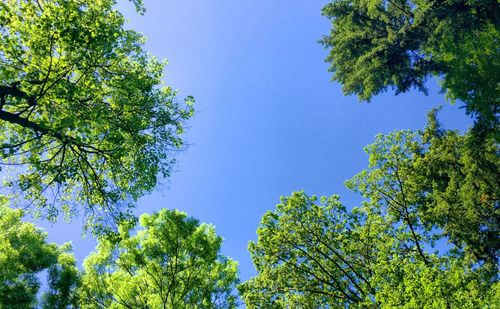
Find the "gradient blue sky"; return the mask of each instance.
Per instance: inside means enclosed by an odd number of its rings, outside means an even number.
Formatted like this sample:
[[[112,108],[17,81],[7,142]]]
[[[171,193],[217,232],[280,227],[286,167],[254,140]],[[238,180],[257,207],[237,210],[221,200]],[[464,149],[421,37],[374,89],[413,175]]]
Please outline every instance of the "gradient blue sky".
[[[129,27],[143,33],[147,38],[146,49],[159,58],[168,58],[169,64],[166,69],[166,83],[179,90],[179,96],[193,95],[196,100],[196,115],[189,123],[186,138],[190,147],[177,157],[179,162],[169,182],[162,185],[153,193],[140,200],[136,213],[152,212],[161,208],[177,208],[205,222],[214,224],[218,234],[224,237],[223,253],[240,262],[240,278],[245,281],[255,273],[247,249],[248,241],[256,239],[255,232],[263,214],[279,202],[279,197],[303,189],[309,194],[323,195],[338,194],[349,208],[359,202],[359,197],[343,188],[343,182],[367,166],[367,158],[362,148],[373,141],[375,135],[398,129],[418,129],[425,125],[426,111],[440,104],[446,104],[439,116],[447,128],[465,129],[470,123],[463,110],[445,103],[434,80],[429,81],[431,95],[427,96],[414,92],[397,96],[390,92],[374,98],[371,104],[359,103],[355,97],[342,95],[340,85],[331,82],[328,64],[324,62],[327,52],[317,41],[329,31],[329,21],[319,13],[328,0],[145,0],[147,11],[144,16],[135,14],[131,5],[121,2],[120,7],[129,19]],[[95,245],[90,236],[82,241],[80,220],[70,224],[60,223],[47,227],[50,241],[72,241],[80,264]]]

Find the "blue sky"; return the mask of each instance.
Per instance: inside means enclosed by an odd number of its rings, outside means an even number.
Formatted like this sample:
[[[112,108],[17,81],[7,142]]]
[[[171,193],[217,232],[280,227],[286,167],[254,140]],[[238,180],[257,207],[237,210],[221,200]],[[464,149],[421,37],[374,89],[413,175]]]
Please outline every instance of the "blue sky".
[[[263,214],[279,203],[279,197],[303,189],[309,194],[323,195],[340,194],[348,208],[359,202],[359,197],[343,188],[343,182],[367,166],[367,157],[362,148],[372,142],[377,132],[386,133],[398,129],[419,129],[425,125],[426,111],[441,104],[446,105],[439,117],[447,128],[465,129],[470,123],[463,110],[445,103],[435,80],[429,80],[430,96],[414,92],[396,96],[392,91],[374,98],[370,104],[358,102],[356,97],[343,95],[340,85],[331,82],[328,64],[324,62],[327,52],[317,41],[329,31],[329,21],[320,15],[320,10],[329,1],[323,0],[155,0],[145,0],[147,13],[143,17],[134,13],[131,5],[121,2],[120,7],[129,19],[128,26],[147,36],[146,49],[159,58],[168,58],[165,81],[179,91],[179,96],[193,95],[196,100],[196,115],[189,123],[186,137],[189,147],[177,156],[178,163],[171,178],[153,193],[140,200],[136,213],[151,212],[163,208],[177,208],[202,221],[215,225],[217,233],[224,237],[223,253],[240,262],[240,278],[245,281],[255,273],[247,249],[248,241],[256,239],[255,232]],[[94,247],[92,238],[81,239],[81,222],[77,220],[70,224],[60,223],[46,227],[52,242],[72,241],[79,264]]]

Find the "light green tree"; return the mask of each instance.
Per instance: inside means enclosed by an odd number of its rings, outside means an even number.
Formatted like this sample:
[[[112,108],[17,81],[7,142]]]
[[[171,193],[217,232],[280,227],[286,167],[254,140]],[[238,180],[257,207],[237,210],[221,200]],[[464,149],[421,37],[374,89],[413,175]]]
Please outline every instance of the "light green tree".
[[[80,283],[80,272],[76,265],[75,257],[70,253],[71,247],[67,244],[61,247],[57,258],[57,262],[48,268],[48,289],[43,293],[41,301],[42,308],[47,309],[62,308],[79,308],[78,301],[78,290]]]
[[[38,302],[37,295],[41,284],[38,276],[42,270],[48,270],[48,278],[50,289],[45,294],[41,305],[47,308],[66,308],[74,303],[75,291],[78,285],[78,271],[75,265],[75,258],[68,252],[72,249],[68,243],[60,247],[53,243],[47,243],[47,234],[34,226],[36,225],[21,221],[22,214],[21,210],[13,210],[8,207],[6,198],[0,196],[0,308],[35,308]]]
[[[219,253],[222,241],[221,237],[217,236],[212,226],[203,224],[181,212],[163,209],[151,215],[142,215],[139,220],[142,227],[133,235],[134,224],[121,224],[117,240],[100,239],[96,251],[85,260],[81,291],[81,307],[86,308],[236,308],[235,286],[238,282],[237,273],[237,263]]]
[[[332,27],[330,34],[324,37],[322,43],[331,50],[327,60],[331,65],[334,80],[342,83],[345,94],[357,94],[361,100],[369,100],[373,96],[392,88],[398,93],[405,92],[413,88],[426,92],[425,82],[428,76],[433,75],[441,79],[442,89],[452,101],[459,100],[465,103],[466,111],[474,115],[486,126],[491,128],[498,125],[499,99],[500,93],[498,73],[500,69],[500,54],[497,47],[500,39],[500,7],[497,0],[470,1],[466,0],[446,1],[412,0],[333,0],[323,8],[323,15],[331,19]]]
[[[431,111],[426,129],[421,131],[399,131],[386,135],[379,135],[374,143],[365,148],[369,158],[369,166],[346,183],[348,187],[362,194],[364,198],[363,205],[348,212],[337,196],[319,199],[297,192],[283,199],[275,210],[266,213],[257,232],[258,240],[248,246],[259,275],[238,286],[244,302],[251,308],[273,307],[278,308],[343,308],[347,307],[422,308],[478,308],[500,306],[500,284],[498,280],[498,257],[500,252],[499,165],[496,142],[490,134],[478,142],[478,136],[470,132],[462,135],[455,131],[445,131],[440,128],[436,118],[436,111]]]
[[[319,204],[316,197],[308,197],[302,192],[295,192],[289,197],[284,197],[274,211],[269,211],[265,214],[257,231],[257,242],[250,242],[249,249],[258,275],[239,286],[241,296],[249,308],[298,308],[343,307],[366,302],[373,291],[368,265],[373,262],[375,252],[372,248],[376,243],[367,235],[361,235],[357,231],[362,223],[355,215],[349,214],[339,201],[339,197],[322,198]]]
[[[268,211],[263,218],[257,232],[258,238],[256,242],[251,242],[249,247],[258,275],[239,285],[241,296],[248,308],[442,308],[474,308],[495,307],[500,305],[500,285],[488,268],[471,264],[459,254],[441,254],[424,250],[432,247],[433,237],[423,232],[410,231],[407,226],[396,224],[386,216],[384,211],[366,205],[348,212],[340,202],[338,196],[324,197],[319,200],[314,196],[310,197],[301,192],[295,192],[291,196],[282,198],[275,211]]]
[[[124,18],[116,8],[116,0],[87,0],[1,0],[0,8],[0,160],[11,176],[3,190],[20,197],[18,201],[27,201],[33,214],[55,219],[60,213],[70,217],[75,211],[86,216],[89,225],[101,226],[105,223],[114,222],[126,217],[127,206],[145,193],[153,189],[161,178],[169,175],[173,161],[173,155],[183,144],[180,137],[184,123],[192,114],[192,99],[188,97],[185,103],[178,102],[175,91],[162,83],[164,64],[143,50],[144,39],[139,33],[124,28]],[[139,11],[143,11],[142,1],[133,0]]]

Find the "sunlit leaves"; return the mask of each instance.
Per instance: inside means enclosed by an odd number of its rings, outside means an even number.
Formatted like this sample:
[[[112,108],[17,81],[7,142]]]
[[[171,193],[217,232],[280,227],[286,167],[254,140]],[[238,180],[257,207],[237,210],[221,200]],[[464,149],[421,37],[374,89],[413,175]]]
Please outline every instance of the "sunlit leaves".
[[[402,223],[411,229],[421,229],[427,233],[436,228],[441,229],[444,233],[435,237],[445,237],[468,255],[473,260],[487,262],[496,267],[500,250],[500,237],[498,233],[498,227],[500,223],[500,213],[498,207],[500,193],[498,147],[493,137],[489,136],[480,142],[473,132],[462,135],[455,131],[445,131],[440,128],[436,118],[436,111],[430,111],[429,116],[429,124],[423,132],[400,131],[384,136],[378,136],[375,143],[366,148],[370,162],[369,168],[360,173],[347,182],[348,187],[360,192],[376,207],[384,207],[392,219]]]
[[[143,228],[133,235],[134,224],[130,222],[120,225],[118,240],[101,239],[95,251],[84,262],[81,293],[82,306],[86,308],[217,308],[235,308],[236,298],[233,291],[237,281],[237,263],[219,254],[222,238],[216,235],[213,227],[203,224],[181,212],[164,209],[155,214],[141,216],[140,223]]]
[[[309,197],[302,192],[295,192],[291,196],[282,198],[276,209],[265,214],[257,231],[258,239],[248,245],[258,275],[239,285],[240,293],[248,308],[424,308],[478,308],[498,302],[498,283],[489,268],[475,266],[459,255],[425,252],[433,246],[431,239],[422,234],[416,234],[424,254],[419,252],[413,233],[407,228],[386,219],[385,215],[368,204],[348,212],[341,204],[337,196],[326,198]]]
[[[489,134],[480,142],[477,135],[471,132],[463,135],[455,131],[446,131],[440,128],[434,111],[430,111],[428,126],[422,131],[398,131],[385,135],[378,135],[375,142],[365,148],[369,156],[369,166],[345,184],[362,195],[364,200],[361,206],[348,211],[337,196],[319,198],[295,191],[291,196],[282,198],[276,209],[265,214],[257,231],[257,242],[250,242],[249,249],[258,274],[238,287],[248,308],[344,308],[348,307],[399,308],[478,308],[498,304],[498,254],[500,250],[498,228],[500,221],[498,206],[499,175],[498,146]]]
[[[12,175],[7,183],[9,193],[19,197],[35,214],[54,219],[63,214],[70,218],[75,212],[81,212],[96,232],[102,231],[102,225],[126,219],[128,209],[139,197],[153,189],[161,179],[169,176],[175,152],[182,148],[183,143],[181,137],[184,123],[192,114],[192,98],[188,97],[183,103],[177,100],[175,91],[162,83],[164,64],[143,50],[144,39],[140,34],[124,28],[124,18],[114,7],[115,1],[25,1],[3,0],[0,12],[0,144],[4,171]],[[139,11],[143,10],[142,1],[134,1]]]
[[[48,270],[49,291],[45,293],[42,304],[45,308],[66,308],[66,306],[74,303],[75,290],[78,284],[78,271],[75,265],[75,258],[68,252],[72,249],[68,243],[60,247],[53,243],[47,243],[47,234],[36,228],[34,224],[21,221],[22,211],[13,210],[8,207],[7,199],[0,195],[0,308],[33,308],[37,303],[37,294],[41,284],[38,276],[43,270]]]

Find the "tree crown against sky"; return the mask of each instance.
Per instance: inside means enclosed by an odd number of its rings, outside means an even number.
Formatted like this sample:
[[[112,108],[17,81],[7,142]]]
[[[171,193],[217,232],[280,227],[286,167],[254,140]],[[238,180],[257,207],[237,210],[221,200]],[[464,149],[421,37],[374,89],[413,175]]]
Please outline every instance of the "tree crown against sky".
[[[398,93],[406,92],[413,88],[427,92],[426,81],[429,75],[437,76],[447,97],[453,101],[458,100],[464,103],[467,113],[471,114],[489,127],[498,126],[499,98],[498,73],[500,69],[500,58],[497,46],[500,40],[500,8],[496,0],[473,1],[383,0],[335,0],[323,7],[323,15],[329,18],[332,23],[331,33],[321,41],[330,51],[327,61],[331,63],[331,70],[334,74],[333,79],[341,83],[345,94],[356,94],[362,100],[370,100],[373,96],[392,88]]]
[[[104,238],[100,240],[96,249],[84,262],[84,272],[82,276],[81,305],[86,308],[236,308],[235,286],[238,282],[237,271],[237,263],[220,254],[222,238],[216,235],[213,226],[203,224],[179,211],[163,209],[151,215],[142,215],[139,220],[142,227],[132,236],[134,224],[120,225],[119,239],[112,242]]]
[[[332,22],[332,32],[321,41],[330,51],[328,61],[334,74],[333,79],[341,84],[346,94],[356,94],[365,101],[391,88],[398,94],[415,88],[427,94],[426,82],[429,76],[437,76],[448,99],[463,102],[467,113],[476,117],[475,127],[464,134],[454,131],[443,130],[438,123],[435,110],[430,112],[428,126],[422,131],[401,131],[377,136],[375,143],[366,148],[369,158],[369,167],[345,183],[349,188],[361,193],[364,198],[362,205],[348,212],[337,195],[319,200],[300,191],[283,198],[276,210],[265,213],[257,232],[258,238],[248,246],[258,275],[238,286],[244,302],[251,308],[287,308],[293,306],[307,308],[385,307],[420,308],[476,308],[499,305],[498,258],[500,251],[499,175],[498,144],[498,89],[500,8],[497,1],[481,1],[333,0],[322,11]]]
[[[335,305],[356,304],[371,304],[376,300],[390,306],[403,306],[418,307],[433,301],[432,305],[443,307],[458,304],[471,307],[493,301],[499,285],[491,287],[491,266],[495,261],[498,244],[496,230],[498,218],[497,178],[498,170],[496,145],[488,135],[479,143],[475,136],[443,131],[437,126],[431,127],[424,132],[400,132],[387,136],[380,136],[375,144],[367,147],[373,163],[348,184],[368,197],[364,207],[349,213],[335,196],[318,203],[316,198],[299,193],[283,200],[283,206],[266,218],[259,230],[259,237],[272,239],[265,245],[254,244],[253,251],[256,263],[261,266],[259,277],[242,286],[252,304],[316,307],[329,302]],[[125,306],[120,298],[126,299],[138,306],[141,299],[137,295],[137,285],[120,285],[122,281],[109,279],[109,289],[102,289],[99,301],[108,302],[105,306]],[[127,238],[124,234],[114,234],[115,238],[102,238],[100,244],[107,243],[117,254],[105,262],[98,261],[89,268],[114,265],[137,255],[135,251],[121,260],[114,259],[128,243],[120,243],[120,237]],[[438,239],[451,241],[454,250],[441,255],[426,250]],[[265,269],[274,267],[273,260],[263,256],[283,253],[280,262],[289,258],[287,266],[277,271]],[[119,270],[85,278],[95,282],[128,273]],[[66,293],[61,291],[45,298],[52,304],[60,303],[57,297]],[[120,232],[132,231],[132,221],[122,221]],[[165,300],[155,292],[148,294],[155,305]],[[14,83],[3,90],[14,92],[27,86]],[[308,233],[296,232],[297,224],[288,222],[298,218],[300,227],[304,225]],[[119,203],[111,206],[109,217],[117,216]],[[147,277],[138,272],[133,277],[148,285]],[[372,243],[376,256],[359,246]],[[63,268],[54,268],[54,277],[65,277]],[[369,241],[353,246],[348,242],[366,237]],[[123,200],[132,200],[137,197],[124,190]],[[227,282],[233,282],[235,271],[228,271]],[[40,213],[46,208],[43,199],[38,201]],[[331,241],[330,247],[317,240],[322,237]],[[110,191],[109,201],[115,202],[116,191]],[[138,262],[122,265],[136,267],[145,255],[141,255]],[[7,99],[16,99],[16,93],[5,93]],[[54,283],[49,286],[54,290],[65,284]],[[277,289],[261,293],[261,289],[267,289],[270,285]],[[30,114],[30,110],[20,109],[20,115]],[[35,189],[46,194],[46,188],[38,188],[34,181]],[[55,217],[58,211],[55,206],[49,216]],[[306,275],[294,273],[297,269],[306,270]],[[32,162],[37,170],[40,163],[36,158]],[[91,257],[98,259],[104,249]],[[46,9],[43,1],[38,1],[42,10]],[[93,299],[86,298],[93,305],[99,306]],[[4,117],[10,116],[11,110],[5,110]],[[63,210],[70,212],[70,206],[63,206]],[[33,129],[40,135],[41,126]],[[179,293],[186,295],[187,286]],[[284,226],[282,234],[276,226]],[[381,263],[370,264],[372,258]],[[173,298],[174,306],[182,306]],[[330,259],[320,260],[330,253]],[[465,66],[461,74],[471,68]],[[309,254],[304,253],[305,249],[311,249]],[[176,104],[173,94],[169,97]],[[146,190],[136,193],[139,197]],[[96,287],[89,283],[89,290]],[[290,238],[292,246],[285,241]],[[332,227],[327,224],[339,223]],[[6,149],[12,146],[5,143]]]
[[[434,251],[434,236],[420,229],[410,229],[408,225],[398,226],[392,223],[378,210],[362,207],[348,211],[340,202],[338,196],[324,197],[319,201],[315,196],[310,197],[301,192],[296,192],[284,198],[274,211],[270,211],[264,216],[258,229],[258,240],[250,244],[249,249],[258,274],[238,287],[247,308],[344,308],[348,307],[407,308],[479,308],[489,305],[499,305],[499,283],[491,269],[484,265],[478,266],[471,263],[460,254],[442,254]]]
[[[485,262],[496,268],[498,264],[498,256],[500,252],[500,236],[497,229],[500,224],[499,202],[500,190],[498,150],[497,144],[493,136],[478,142],[478,137],[471,131],[462,134],[454,130],[442,130],[437,119],[437,110],[431,110],[428,123],[424,130],[414,132],[407,130],[385,135],[378,135],[374,143],[364,148],[369,156],[369,167],[346,182],[347,186],[360,194],[376,207],[384,207],[392,219],[429,232],[439,229],[447,240],[465,252],[468,257],[476,262]]]
[[[61,246],[47,242],[47,233],[43,232],[33,224],[22,221],[22,211],[10,209],[6,198],[0,195],[0,308],[33,308],[38,304],[37,297],[41,284],[39,275],[43,270],[48,270],[48,289],[43,294],[41,305],[45,308],[66,308],[66,306],[76,304],[75,291],[78,285],[78,270],[75,265],[75,259],[71,253],[71,245],[68,243]]]
[[[220,253],[222,238],[216,234],[213,226],[204,224],[182,212],[163,209],[151,215],[142,215],[139,220],[143,229],[135,229],[134,221],[122,222],[117,240],[102,236],[93,252],[85,259],[83,271],[79,271],[69,243],[60,246],[47,242],[47,234],[33,224],[21,221],[22,211],[10,209],[6,198],[0,198],[0,308],[192,308],[237,308],[237,298],[235,290],[238,279],[237,263]],[[42,293],[40,293],[42,271],[47,271],[47,283]]]
[[[169,176],[174,161],[173,154],[184,145],[181,136],[185,122],[192,114],[192,98],[188,97],[184,103],[178,101],[175,91],[162,82],[164,64],[143,50],[144,39],[139,33],[124,28],[124,16],[114,7],[116,0],[93,1],[27,1],[1,0],[0,5],[0,157],[4,173],[9,175],[4,190],[31,210],[33,214],[53,219],[62,214],[70,217],[76,213],[84,215],[95,231],[126,216],[128,207],[144,194],[151,191],[162,178]],[[133,1],[139,11],[143,10],[142,1]]]
[[[265,214],[257,231],[257,242],[250,242],[249,249],[258,275],[242,284],[239,288],[245,302],[250,308],[300,306],[304,308],[362,306],[418,308],[422,307],[475,308],[499,303],[498,258],[500,252],[498,195],[499,185],[497,176],[500,169],[496,144],[493,137],[480,143],[480,148],[475,144],[476,136],[470,132],[462,135],[455,131],[441,130],[436,118],[436,111],[430,111],[427,129],[420,131],[398,131],[385,135],[379,135],[374,143],[365,149],[369,156],[369,167],[345,183],[348,187],[362,194],[364,198],[362,205],[349,211],[341,204],[339,196],[319,199],[299,191],[283,199],[274,211],[269,211]]]

